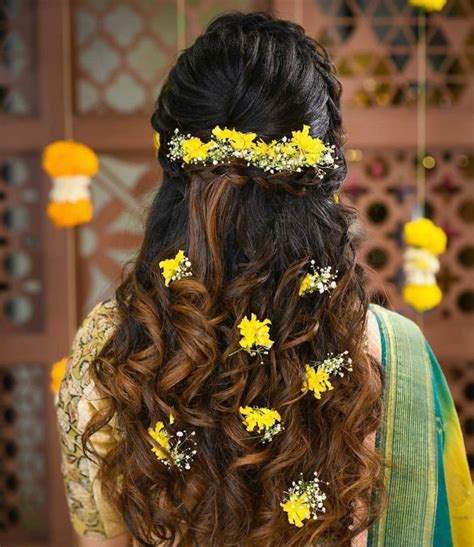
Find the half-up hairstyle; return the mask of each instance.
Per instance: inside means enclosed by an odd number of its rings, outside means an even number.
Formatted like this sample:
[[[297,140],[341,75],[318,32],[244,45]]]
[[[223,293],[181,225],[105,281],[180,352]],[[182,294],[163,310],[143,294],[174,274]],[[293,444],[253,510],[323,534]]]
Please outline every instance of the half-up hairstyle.
[[[304,546],[328,543],[342,546],[377,519],[382,496],[381,461],[373,445],[365,440],[380,424],[382,383],[380,366],[365,351],[368,300],[363,269],[356,260],[355,211],[333,199],[346,177],[340,107],[341,87],[324,50],[297,25],[262,13],[231,13],[215,19],[194,44],[181,53],[158,98],[151,125],[160,135],[159,160],[163,168],[163,181],[149,213],[143,245],[133,267],[116,293],[119,320],[114,333],[91,367],[96,386],[108,405],[90,421],[83,440],[90,453],[90,436],[114,419],[121,436],[117,444],[100,462],[99,478],[103,489],[141,545],[258,546]],[[176,129],[208,141],[215,125],[255,133],[266,142],[286,136],[308,124],[311,134],[336,147],[337,165],[320,180],[311,168],[299,173],[269,173],[237,162],[220,165],[186,165],[169,159],[167,143]],[[167,424],[172,411],[177,428],[195,431],[197,453],[190,471],[163,464],[151,450],[148,428],[159,421]],[[280,505],[288,486],[301,475],[309,481],[316,470],[324,482],[326,513],[298,528],[290,524]],[[334,381],[335,387],[318,400],[302,390],[305,363],[348,351],[353,363],[353,371]],[[238,408],[248,405],[275,408],[280,414],[286,430],[264,445],[244,429]],[[271,320],[272,350],[262,359],[240,350],[238,323],[252,313]],[[330,295],[318,292],[301,298],[297,292],[311,262],[338,272],[337,286]],[[192,275],[166,286],[158,262],[173,257],[182,248],[192,263]]]

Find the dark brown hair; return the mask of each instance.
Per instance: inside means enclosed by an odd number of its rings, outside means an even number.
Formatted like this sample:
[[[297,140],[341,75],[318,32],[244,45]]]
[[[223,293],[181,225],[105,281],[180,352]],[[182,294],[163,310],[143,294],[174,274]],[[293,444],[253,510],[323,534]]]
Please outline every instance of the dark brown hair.
[[[91,436],[114,417],[121,436],[116,446],[101,460],[99,478],[105,491],[140,544],[240,546],[343,544],[374,521],[380,510],[380,459],[374,447],[364,442],[381,422],[381,368],[363,351],[368,307],[364,273],[357,261],[353,210],[333,199],[346,176],[340,109],[340,85],[324,50],[297,25],[259,13],[221,15],[177,60],[160,94],[151,124],[162,136],[159,157],[165,177],[151,209],[140,254],[116,294],[119,318],[115,332],[91,367],[96,386],[109,405],[90,422],[83,440],[88,447]],[[312,134],[337,147],[338,165],[320,181],[313,168],[299,173],[268,173],[236,161],[226,165],[185,167],[167,158],[167,143],[175,128],[208,140],[215,125],[255,133],[268,143],[304,126],[309,124]],[[184,429],[196,431],[197,454],[191,469],[185,472],[163,465],[151,450],[148,427],[159,420],[167,424],[171,410],[177,422],[169,430]],[[327,496],[325,514],[299,528],[289,524],[280,504],[289,485],[301,475],[310,480],[317,470]],[[335,388],[318,400],[302,391],[304,364],[347,349],[353,361],[353,372],[334,380]],[[263,361],[242,351],[232,355],[239,342],[238,323],[252,312],[271,319],[271,337],[276,343]],[[242,425],[238,407],[247,405],[271,407],[279,410],[286,430],[265,446],[250,436]],[[338,271],[337,289],[330,293],[298,297],[298,289],[311,261]],[[158,262],[174,256],[182,248],[192,261],[192,276],[165,286]],[[356,503],[364,508],[352,526]]]

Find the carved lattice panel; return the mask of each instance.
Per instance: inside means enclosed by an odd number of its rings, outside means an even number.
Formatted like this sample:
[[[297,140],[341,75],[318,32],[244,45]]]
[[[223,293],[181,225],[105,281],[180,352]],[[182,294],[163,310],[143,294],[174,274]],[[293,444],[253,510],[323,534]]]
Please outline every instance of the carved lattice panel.
[[[41,244],[42,225],[45,221],[46,191],[44,180],[40,173],[39,154],[24,154],[0,158],[0,306],[4,312],[0,318],[0,331],[33,331],[41,329],[43,322],[44,305],[43,292],[43,256]]]
[[[418,34],[416,11],[404,0],[315,0],[302,3],[304,7],[303,19],[305,28],[328,49],[337,67],[345,88],[344,99],[349,107],[410,106],[416,102],[416,77],[417,71],[416,46]],[[474,5],[468,0],[450,0],[441,14],[428,14],[427,19],[427,105],[446,107],[473,107],[474,101],[472,90],[474,67]]]
[[[38,364],[17,364],[11,367],[0,366],[0,423],[1,427],[0,446],[0,532],[5,545],[9,545],[9,537],[19,541],[46,539],[48,530],[48,494],[46,464],[47,445],[45,441],[45,406],[46,368]]]
[[[80,114],[91,113],[97,114],[109,112],[124,114],[150,113],[164,78],[176,58],[178,49],[190,43],[212,17],[228,9],[244,9],[250,5],[249,0],[219,0],[185,3],[184,13],[179,13],[176,0],[165,0],[153,2],[146,0],[113,0],[106,2],[91,0],[75,0],[74,5],[74,20],[75,24],[74,47],[77,71],[75,81],[76,109]]]
[[[36,3],[31,0],[9,2],[5,1],[0,3],[0,113],[7,113],[21,116],[35,114],[37,102],[36,89],[37,77],[35,53],[36,49]]]
[[[138,158],[128,158],[104,155],[100,157],[101,168],[93,183],[93,195],[95,211],[93,221],[79,229],[79,251],[81,259],[80,277],[81,297],[80,301],[84,313],[91,309],[98,301],[111,296],[120,279],[122,266],[135,255],[142,241],[144,225],[148,207],[159,182],[159,171],[151,149],[148,154]]]
[[[388,300],[394,308],[406,315],[414,317],[413,311],[401,300],[400,291],[403,281],[401,266],[403,249],[402,232],[403,224],[412,216],[415,199],[415,174],[416,150],[381,150],[349,150],[349,157],[356,161],[350,162],[349,175],[345,185],[345,194],[359,210],[367,231],[367,241],[362,254],[366,262],[374,270],[373,281],[375,299],[383,302]],[[427,173],[426,206],[428,215],[448,233],[448,250],[441,258],[441,269],[438,279],[444,293],[443,303],[427,315],[424,323],[428,326],[439,321],[446,323],[451,320],[474,321],[474,247],[473,243],[474,223],[474,156],[470,150],[429,150],[435,164]]]

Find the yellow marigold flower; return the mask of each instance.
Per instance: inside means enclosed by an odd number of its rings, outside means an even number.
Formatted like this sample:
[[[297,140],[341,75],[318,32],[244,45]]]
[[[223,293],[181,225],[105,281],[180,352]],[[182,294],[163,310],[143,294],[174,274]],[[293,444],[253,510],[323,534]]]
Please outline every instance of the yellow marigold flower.
[[[281,417],[278,411],[263,407],[251,407],[248,406],[244,407],[240,407],[239,412],[245,417],[242,421],[246,428],[250,432],[255,430],[260,431],[270,428],[275,425],[275,423],[281,421]]]
[[[64,378],[66,371],[68,359],[67,358],[63,358],[52,365],[50,376],[51,380],[50,388],[53,393],[58,394],[62,380]]]
[[[74,202],[57,202],[53,201],[48,204],[47,209],[47,215],[57,227],[66,228],[89,222],[93,216],[93,206],[91,201],[86,199],[85,199]]]
[[[42,166],[45,172],[51,177],[57,177],[75,175],[84,175],[93,176],[97,173],[99,165],[98,158],[94,151],[86,145],[72,140],[60,140],[51,143],[44,148],[42,159]]]
[[[159,266],[162,270],[162,274],[165,280],[165,285],[168,287],[171,281],[177,280],[190,275],[190,269],[191,263],[187,258],[183,250],[179,250],[175,257],[171,259],[167,259],[159,262]]]
[[[294,525],[300,528],[304,525],[303,520],[309,519],[311,514],[310,507],[308,503],[306,494],[296,495],[298,494],[292,494],[289,499],[289,500],[284,503],[279,504],[287,514],[289,523]]]
[[[170,451],[170,441],[169,436],[162,421],[158,421],[153,429],[151,426],[148,430],[150,437],[161,447],[168,452]],[[156,455],[159,460],[167,460],[167,456],[158,448],[155,446],[152,447],[152,452]]]
[[[240,346],[248,351],[256,347],[262,347],[269,349],[274,343],[270,338],[269,326],[272,322],[268,319],[264,319],[263,321],[259,321],[254,313],[252,313],[250,318],[244,317],[238,326],[242,337],[240,341]]]
[[[155,131],[153,134],[153,142],[155,151],[155,155],[159,155],[158,154],[160,147],[160,136],[159,132]]]
[[[254,148],[255,144],[253,141],[257,137],[256,133],[243,133],[235,130],[232,132],[232,136],[229,137],[231,142],[232,147],[236,150],[250,149]]]
[[[437,256],[446,250],[447,238],[446,234],[441,228],[437,226],[430,220],[426,218],[420,218],[406,223],[404,226],[404,238],[406,243],[414,247],[424,248]]]
[[[229,139],[233,137],[235,132],[234,131],[227,128],[222,129],[218,126],[216,126],[212,131],[212,133],[216,138],[220,140]]]
[[[313,275],[308,273],[309,274],[306,274],[302,281],[300,285],[298,294],[301,296],[309,289],[312,283],[313,279]]]
[[[209,150],[215,145],[214,141],[210,141],[205,144],[199,137],[192,137],[183,141],[182,146],[185,153],[183,157],[183,162],[190,163],[194,159],[202,160],[206,160]]]
[[[439,305],[442,299],[442,292],[440,288],[436,283],[431,285],[406,285],[403,289],[403,299],[414,308],[417,312],[421,313],[429,310]]]
[[[303,388],[303,392],[307,389],[313,392],[316,399],[321,399],[321,393],[334,389],[329,379],[329,374],[321,368],[317,369],[307,364],[305,367],[305,385]]]
[[[427,11],[441,11],[447,3],[447,0],[409,0],[410,5],[414,7],[421,8]]]

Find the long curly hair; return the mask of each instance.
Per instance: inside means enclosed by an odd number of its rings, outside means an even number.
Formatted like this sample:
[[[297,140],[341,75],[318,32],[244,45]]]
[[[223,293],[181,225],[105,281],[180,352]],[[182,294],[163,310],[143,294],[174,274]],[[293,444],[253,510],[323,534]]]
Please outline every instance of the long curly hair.
[[[162,139],[158,158],[163,168],[163,182],[152,205],[139,255],[116,292],[118,321],[113,335],[91,366],[92,377],[107,405],[90,422],[82,440],[92,458],[91,437],[113,419],[119,435],[117,443],[100,462],[99,477],[103,490],[140,545],[265,546],[344,545],[378,518],[383,491],[381,457],[366,439],[380,425],[382,405],[382,367],[365,350],[368,298],[364,273],[356,258],[357,236],[355,211],[333,198],[346,176],[340,106],[341,88],[325,50],[305,34],[301,26],[262,13],[228,13],[214,20],[192,46],[181,53],[158,97],[151,123]],[[222,165],[184,167],[168,158],[167,144],[175,128],[207,140],[216,124],[255,134],[268,143],[304,126],[310,126],[312,134],[335,146],[338,166],[320,180],[313,168],[297,173],[267,173],[237,161]],[[197,454],[190,471],[164,465],[151,450],[148,428],[160,420],[166,424],[172,411],[176,428],[196,431]],[[327,496],[325,515],[298,528],[290,524],[280,505],[293,480],[311,479],[317,470]],[[302,391],[304,364],[348,350],[354,371],[335,381],[335,388],[318,400]],[[251,313],[271,319],[271,335],[276,344],[262,361],[244,351],[233,353],[239,346],[238,323]],[[286,431],[263,445],[243,428],[238,408],[247,404],[278,409]],[[298,288],[313,258],[319,266],[338,270],[337,288],[331,293],[298,297]],[[193,275],[166,286],[157,263],[173,256],[183,248],[191,261]]]

